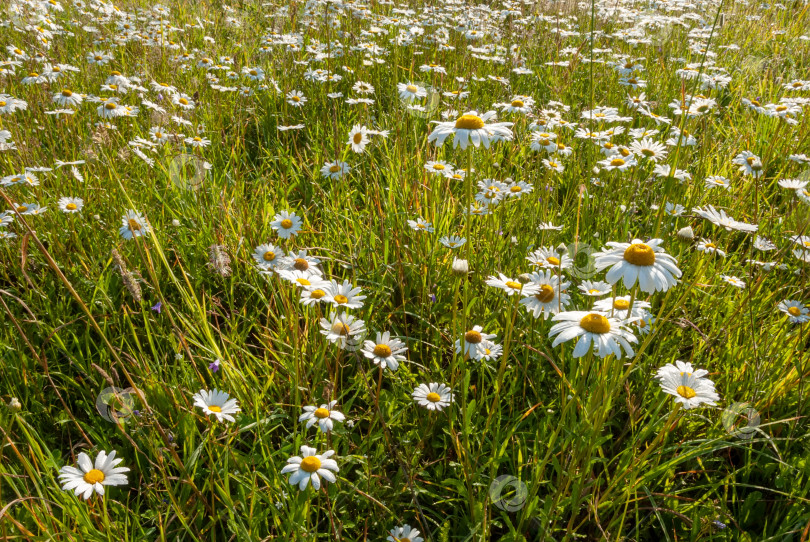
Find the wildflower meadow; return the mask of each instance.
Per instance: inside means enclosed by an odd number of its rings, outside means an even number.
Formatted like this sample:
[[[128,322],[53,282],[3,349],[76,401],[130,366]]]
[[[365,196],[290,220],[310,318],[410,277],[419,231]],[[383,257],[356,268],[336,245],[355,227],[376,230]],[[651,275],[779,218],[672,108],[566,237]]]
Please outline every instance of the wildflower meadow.
[[[560,0],[225,0],[3,0],[0,17],[0,541],[580,541],[809,541],[810,522],[810,5],[806,0]]]

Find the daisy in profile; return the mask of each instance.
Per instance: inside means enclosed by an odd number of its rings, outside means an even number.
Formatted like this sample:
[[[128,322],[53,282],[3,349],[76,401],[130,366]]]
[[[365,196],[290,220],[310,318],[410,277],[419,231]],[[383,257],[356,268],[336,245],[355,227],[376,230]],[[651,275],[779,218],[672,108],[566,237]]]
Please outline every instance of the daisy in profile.
[[[445,236],[439,239],[441,244],[448,248],[453,249],[459,248],[466,243],[466,238],[461,237],[457,236]]]
[[[695,370],[690,363],[676,361],[675,364],[668,364],[658,369],[656,376],[663,391],[675,397],[675,401],[682,404],[685,409],[691,409],[700,406],[701,404],[714,405],[721,399],[715,391],[714,383],[704,376],[709,372],[703,369]]]
[[[724,210],[717,210],[710,205],[705,209],[697,207],[692,209],[692,212],[710,221],[715,225],[723,227],[729,231],[734,230],[746,232],[755,232],[759,229],[757,225],[753,225],[738,221],[727,215]]]
[[[84,203],[81,198],[63,197],[58,202],[58,206],[62,212],[70,214],[71,213],[78,213],[82,208]]]
[[[135,237],[140,237],[149,233],[151,229],[145,217],[140,213],[134,210],[128,210],[122,218],[121,221],[122,225],[119,229],[120,234],[124,239],[129,240]]]
[[[631,142],[629,148],[632,152],[632,153],[641,158],[655,162],[662,160],[667,157],[667,151],[665,146],[648,138],[645,138]]]
[[[778,309],[787,315],[788,315],[790,322],[795,324],[800,323],[805,323],[810,321],[810,310],[800,302],[793,300],[783,300],[778,305]]]
[[[724,275],[720,275],[721,279],[728,284],[741,289],[746,289],[746,283],[742,280],[735,276]]]
[[[215,415],[219,422],[227,421],[232,422],[236,421],[233,415],[241,411],[236,398],[230,398],[228,393],[214,389],[213,391],[205,390],[201,390],[193,396],[195,406],[201,408],[206,417],[212,414]]]
[[[551,319],[557,323],[550,330],[549,337],[555,337],[552,348],[577,337],[577,342],[574,348],[573,357],[578,358],[588,353],[593,345],[594,353],[601,358],[613,354],[618,358],[622,358],[622,350],[629,357],[634,356],[634,351],[630,343],[638,342],[636,338],[619,320],[597,312],[576,311],[560,312]]]
[[[527,311],[537,318],[542,314],[546,320],[551,315],[556,314],[570,303],[570,296],[562,291],[569,287],[569,282],[560,282],[560,277],[550,270],[532,272],[529,276],[529,283],[525,286],[532,285],[531,289],[525,287],[521,293],[524,297],[520,300],[520,304],[526,307]]]
[[[650,302],[634,299],[632,308],[630,307],[632,296],[627,296],[619,296],[599,300],[594,303],[593,309],[607,314],[608,313],[620,320],[626,320],[629,318],[637,319],[642,317],[651,307]]]
[[[478,147],[482,144],[488,149],[493,138],[502,138],[508,140],[512,139],[512,132],[509,127],[514,124],[510,122],[486,124],[488,120],[493,119],[496,115],[495,111],[490,111],[479,116],[478,111],[471,111],[465,113],[455,121],[442,122],[438,121],[431,121],[437,125],[429,136],[428,141],[434,141],[437,147],[441,146],[451,134],[454,138],[454,148],[460,146],[464,151],[472,141],[473,146]]]
[[[607,242],[610,249],[594,254],[595,260],[595,266],[598,271],[611,267],[606,275],[607,282],[614,284],[622,278],[625,287],[629,289],[638,283],[642,292],[653,293],[659,291],[666,291],[677,283],[677,278],[683,274],[677,266],[675,258],[665,253],[660,246],[662,239],[651,239],[645,243],[638,239],[634,239],[631,243]]]
[[[386,538],[387,542],[423,542],[424,539],[420,536],[420,531],[410,527],[408,524],[389,530],[390,535]]]
[[[531,283],[523,284],[508,277],[499,272],[497,277],[491,276],[484,282],[489,286],[501,289],[506,292],[507,296],[511,296],[515,294],[532,295],[538,292],[538,287]]]
[[[364,356],[372,360],[372,362],[382,368],[386,368],[393,372],[397,370],[400,362],[405,360],[403,353],[407,351],[407,348],[403,342],[396,338],[391,338],[388,331],[381,333],[377,332],[376,341],[366,340],[362,351]]]
[[[115,458],[117,452],[113,451],[109,454],[101,450],[93,463],[87,453],[81,452],[78,457],[78,468],[70,466],[64,466],[60,471],[59,478],[63,490],[73,490],[76,496],[81,495],[84,500],[88,500],[94,492],[102,496],[106,495],[104,486],[115,486],[128,484],[125,473],[131,469],[125,467],[116,467],[124,460]]]
[[[321,328],[320,332],[332,343],[338,345],[339,348],[345,348],[349,341],[356,341],[355,337],[366,332],[365,322],[347,313],[334,313],[328,318],[321,318],[320,323]]]
[[[445,176],[452,175],[453,170],[453,166],[443,161],[428,161],[424,166],[425,170],[432,173]]]
[[[712,254],[716,254],[725,259],[726,253],[718,248],[716,244],[711,241],[712,240],[702,238],[696,245],[695,249],[703,253]]]
[[[541,247],[530,254],[526,259],[533,265],[540,268],[553,269],[565,269],[569,268],[573,265],[573,261],[568,255],[559,253],[552,247]]]
[[[410,82],[408,83],[397,83],[398,91],[400,99],[408,102],[412,102],[426,96],[427,92],[425,88]]]
[[[483,333],[482,327],[477,325],[465,333],[462,347],[461,340],[456,340],[455,345],[455,353],[461,353],[466,357],[467,355],[471,359],[478,360],[482,357],[486,342],[494,338],[497,335]]]
[[[407,222],[409,226],[414,230],[428,233],[432,233],[434,231],[433,227],[431,223],[424,220],[424,219],[420,217],[415,220],[408,220]]]
[[[578,287],[583,294],[590,297],[600,297],[611,292],[612,288],[609,283],[602,281],[594,281],[584,280]]]
[[[302,224],[302,220],[294,213],[290,213],[287,211],[283,211],[280,213],[275,215],[273,220],[269,225],[276,231],[281,239],[288,239],[295,235],[300,231]]]
[[[321,432],[326,433],[332,431],[334,426],[334,422],[343,422],[345,419],[345,415],[333,408],[338,402],[335,399],[327,404],[320,405],[320,407],[310,406],[303,407],[304,413],[299,417],[298,422],[306,421],[306,428],[308,429],[317,423]]]
[[[301,450],[301,456],[295,456],[288,459],[285,467],[281,470],[281,474],[293,473],[288,480],[291,485],[298,485],[300,491],[305,490],[310,483],[315,490],[319,490],[321,485],[321,478],[332,483],[336,482],[335,474],[339,469],[335,460],[331,459],[335,452],[331,450],[317,456],[317,449],[302,445]]]
[[[350,309],[363,308],[363,300],[367,297],[359,294],[363,291],[360,287],[354,287],[348,280],[344,280],[341,285],[333,279],[330,282],[327,292],[326,301],[331,303],[336,307]]]
[[[351,169],[347,163],[338,160],[331,162],[327,162],[320,170],[323,177],[326,177],[335,180],[339,179],[345,175],[348,174]]]
[[[433,383],[428,384],[421,384],[416,388],[412,394],[413,400],[418,404],[432,411],[441,411],[453,401],[453,395],[449,387],[443,384]]]

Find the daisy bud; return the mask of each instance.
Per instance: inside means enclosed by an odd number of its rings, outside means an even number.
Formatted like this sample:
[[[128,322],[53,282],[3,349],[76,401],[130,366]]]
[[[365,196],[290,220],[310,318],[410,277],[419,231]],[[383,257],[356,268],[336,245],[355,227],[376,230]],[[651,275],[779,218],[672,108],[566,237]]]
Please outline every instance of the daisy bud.
[[[176,219],[173,219],[172,222],[172,226],[177,227],[181,226],[180,225],[180,221]]]
[[[518,280],[522,283],[525,284],[531,281],[531,277],[528,273],[523,273],[518,276]]]
[[[20,402],[16,397],[12,397],[7,405],[9,409],[16,412],[21,410],[22,406]]]
[[[454,274],[459,275],[467,275],[469,272],[469,265],[467,260],[454,258],[452,265],[452,269]]]
[[[496,162],[495,162],[492,164],[493,168],[500,168],[500,163]]]
[[[564,254],[568,252],[568,250],[565,244],[564,243],[560,243],[556,248],[556,252],[559,254]]]
[[[683,241],[690,241],[694,239],[694,233],[690,225],[680,229],[676,234],[679,239]]]

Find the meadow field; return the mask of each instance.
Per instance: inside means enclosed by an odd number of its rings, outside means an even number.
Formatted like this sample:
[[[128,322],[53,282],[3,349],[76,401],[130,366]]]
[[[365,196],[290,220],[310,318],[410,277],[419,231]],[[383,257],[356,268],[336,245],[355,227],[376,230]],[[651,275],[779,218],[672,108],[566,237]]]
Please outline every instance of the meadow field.
[[[195,1],[3,0],[0,7],[0,541],[391,541],[810,541],[810,57],[810,5],[807,1],[661,0],[536,1],[274,0]]]

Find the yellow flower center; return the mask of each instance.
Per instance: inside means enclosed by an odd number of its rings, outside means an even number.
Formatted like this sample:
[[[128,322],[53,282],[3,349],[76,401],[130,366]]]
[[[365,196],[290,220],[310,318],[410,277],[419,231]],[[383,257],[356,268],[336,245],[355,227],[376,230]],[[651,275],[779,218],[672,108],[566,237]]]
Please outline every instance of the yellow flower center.
[[[336,303],[341,304],[345,304],[348,302],[348,298],[343,295],[339,294],[334,296],[334,299]]]
[[[780,105],[776,107],[776,111],[781,112],[787,110],[787,106],[781,105]]]
[[[128,226],[130,230],[135,231],[139,231],[141,230],[141,226],[137,220],[133,219],[129,219],[128,222]]]
[[[329,171],[332,173],[336,173],[336,172],[340,171],[340,167],[336,165],[333,165],[329,167]]]
[[[750,157],[746,158],[746,160],[749,165],[753,165],[756,161],[756,158],[754,157]]]
[[[441,171],[445,169],[445,166],[441,164],[434,164],[433,167],[433,169],[440,171]]]
[[[630,306],[630,304],[628,300],[622,299],[615,299],[613,303],[613,308],[619,310],[627,310]]]
[[[250,70],[249,73],[250,75],[255,76],[259,73],[255,70]]]
[[[586,331],[592,333],[601,334],[608,333],[611,328],[609,321],[605,316],[591,312],[580,320],[580,326]]]
[[[612,166],[616,166],[616,167],[624,165],[626,163],[624,159],[619,158],[615,158],[611,160],[610,165]]]
[[[795,317],[800,316],[801,312],[799,308],[794,306],[787,308],[787,312],[791,315]]]
[[[589,288],[588,293],[592,294],[596,294],[600,293],[600,290],[596,289],[590,289]]]
[[[304,271],[308,270],[309,266],[309,264],[307,260],[303,258],[296,258],[294,261],[293,266],[296,270],[303,271]]]
[[[465,342],[472,344],[479,344],[483,339],[481,333],[475,330],[470,330],[464,334]]]
[[[294,97],[291,97],[291,100],[295,102],[300,102],[300,97],[296,96],[292,96]]]
[[[27,206],[22,205],[17,207],[17,212],[22,213],[26,212],[28,210]]]
[[[712,243],[706,243],[705,246],[705,248],[710,249],[717,249],[716,244]]]
[[[623,148],[619,150],[619,153],[624,157],[628,157],[631,153],[628,149],[624,148]]]
[[[342,335],[340,336],[345,336],[349,335],[350,331],[349,326],[342,322],[338,321],[332,325],[331,331],[335,334]]]
[[[320,419],[324,419],[329,417],[330,413],[327,409],[323,408],[319,408],[314,411],[314,416]]]
[[[629,246],[625,251],[623,256],[626,261],[633,265],[640,266],[652,266],[655,262],[655,254],[652,248],[644,243],[637,243]]]
[[[292,227],[294,225],[293,224],[292,220],[288,219],[285,219],[281,221],[281,225],[283,228],[288,229]]]
[[[384,358],[391,356],[392,352],[391,348],[385,344],[377,344],[373,350],[373,355]]]
[[[359,144],[362,140],[363,135],[362,132],[357,132],[353,137],[353,141],[355,144]]]
[[[306,472],[311,473],[315,472],[321,468],[321,460],[314,456],[304,457],[299,467]]]
[[[314,299],[320,299],[326,295],[326,294],[322,289],[317,289],[310,292],[310,297]]]
[[[505,284],[508,287],[515,290],[519,290],[522,289],[522,285],[518,282],[512,281],[506,281]]]
[[[19,49],[14,49],[14,53],[17,55],[21,55],[24,53]],[[794,83],[794,86],[800,86],[800,84],[796,83]]]
[[[189,104],[188,100],[184,98],[180,98],[178,101],[179,103],[183,105],[187,105]]]
[[[69,97],[73,95],[72,91],[65,89],[60,93],[65,97]]]
[[[477,130],[483,128],[485,125],[483,120],[478,116],[469,114],[465,114],[458,119],[455,124],[455,128],[458,129]]]
[[[273,261],[276,257],[275,253],[272,251],[266,251],[263,255],[263,260],[268,262]]]
[[[75,210],[77,209],[77,205],[74,203],[69,203],[66,205],[66,209],[69,210]]]
[[[83,477],[84,481],[90,484],[100,483],[105,480],[105,476],[103,472],[97,469],[93,469],[86,473],[85,473]]]
[[[199,142],[203,140],[200,137],[196,136],[192,139],[196,142]]]
[[[111,103],[106,103],[105,106],[106,109],[111,110],[115,109],[117,106],[117,104],[110,102]]]
[[[549,303],[554,297],[554,290],[552,286],[547,284],[545,284],[540,287],[540,291],[536,294],[535,293],[535,298],[542,303]]]
[[[311,284],[312,283],[308,280],[304,278],[297,278],[296,281],[299,284],[303,286],[310,286]]]
[[[685,398],[690,399],[696,396],[695,390],[688,386],[682,385],[677,387],[676,391],[680,396]]]
[[[411,93],[415,93],[419,90],[418,89],[415,85],[408,85],[405,90]]]
[[[207,408],[211,411],[217,413],[221,413],[222,411],[221,407],[216,405],[211,405]]]
[[[511,106],[513,107],[520,108],[524,107],[524,103],[523,101],[519,99],[516,99],[511,102]]]
[[[558,266],[560,264],[560,260],[558,258],[551,256],[546,259],[546,260],[548,263],[554,266]]]
[[[441,398],[439,394],[434,392],[429,392],[431,393],[427,394],[426,399],[434,403],[438,402],[442,399]]]

